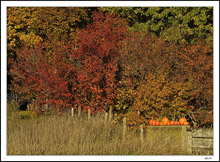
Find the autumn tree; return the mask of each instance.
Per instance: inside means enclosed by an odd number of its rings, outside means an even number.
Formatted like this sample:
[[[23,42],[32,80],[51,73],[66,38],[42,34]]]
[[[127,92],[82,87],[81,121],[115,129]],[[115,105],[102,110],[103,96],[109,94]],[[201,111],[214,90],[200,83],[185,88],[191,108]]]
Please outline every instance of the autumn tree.
[[[37,99],[39,104],[44,105],[51,105],[51,108],[57,107],[61,109],[76,104],[81,105],[83,109],[88,110],[89,108],[94,112],[108,109],[113,103],[116,91],[116,75],[119,53],[118,49],[126,33],[126,24],[113,14],[104,14],[101,12],[94,12],[93,17],[93,23],[88,25],[87,28],[80,30],[77,34],[77,41],[73,41],[69,40],[66,44],[62,44],[58,41],[51,44],[51,51],[52,55],[48,55],[48,51],[44,43],[33,45],[33,47],[27,46],[16,51],[17,55],[17,60],[10,59],[11,66],[10,75],[12,75],[14,80],[12,86],[26,98],[33,98]]]
[[[193,93],[192,91],[193,98],[186,107],[191,107],[192,111],[188,114],[194,123],[197,123],[197,126],[211,126],[213,121],[213,41],[207,42],[209,43],[199,40],[195,45],[189,46],[182,45],[175,49],[170,58],[175,58],[175,62],[172,63],[175,65],[175,70],[178,71],[178,76],[187,79],[192,78]]]
[[[47,105],[52,109],[62,109],[76,105],[81,105],[84,110],[91,109],[94,113],[105,110],[112,106],[118,117],[127,116],[131,126],[152,118],[161,118],[165,116],[172,118],[187,115],[187,119],[202,126],[212,125],[213,101],[213,69],[212,16],[213,8],[207,7],[168,7],[104,8],[94,8],[30,7],[8,7],[8,15],[7,34],[9,75],[13,77],[11,88],[22,95],[24,99],[37,99],[40,111]]]
[[[71,57],[74,62],[78,67],[78,70],[76,76],[77,82],[77,86],[73,86],[75,90],[72,92],[77,94],[76,100],[77,104],[81,104],[86,111],[89,107],[93,111],[107,110],[109,106],[113,104],[113,99],[115,98],[116,88],[116,71],[118,70],[119,48],[125,36],[126,32],[126,24],[121,21],[119,17],[114,14],[104,14],[100,11],[101,12],[94,12],[93,17],[93,23],[85,29],[80,30],[77,34],[77,48]]]
[[[13,49],[22,45],[29,45],[33,44],[39,40],[48,40],[52,41],[55,38],[61,38],[63,34],[68,34],[69,39],[74,38],[78,29],[86,26],[89,21],[91,14],[92,8],[74,7],[7,7],[7,35],[8,49],[9,55],[15,54]]]
[[[69,72],[73,70],[74,67],[68,62],[70,61],[66,59],[68,52],[65,48],[59,47],[61,49],[53,52],[54,56],[51,58],[47,57],[42,47],[42,44],[38,44],[31,48],[26,46],[27,47],[17,50],[17,58],[15,61],[11,58],[11,68],[9,72],[13,79],[11,86],[10,84],[11,89],[12,89],[18,93],[23,96],[23,100],[36,100],[38,109],[41,111],[47,107],[53,110],[53,109],[57,108],[57,110],[61,110],[67,106],[71,103],[70,99],[70,93],[68,89],[68,82]]]
[[[119,111],[119,112],[124,109],[124,113],[129,119],[129,114],[133,117],[129,124],[137,123],[137,121],[142,122],[146,122],[147,119],[153,118],[160,119],[166,116],[172,119],[177,119],[183,116],[187,116],[188,120],[192,120],[190,114],[197,111],[197,117],[200,116],[199,121],[200,126],[211,122],[212,112],[212,71],[212,43],[204,45],[200,41],[195,45],[188,46],[184,45],[174,45],[157,38],[150,36],[145,37],[141,34],[137,32],[131,34],[131,36],[125,41],[121,50],[120,64],[122,71],[122,76],[127,82],[131,82],[132,86],[126,86],[120,89],[118,96],[121,96],[115,105]],[[127,104],[127,107],[119,104],[124,102],[131,103],[130,100],[134,104]],[[126,94],[123,97],[122,94]]]
[[[74,40],[78,29],[84,27],[92,21],[91,17],[92,11],[97,9],[96,8],[76,7],[7,7],[7,50],[8,58],[11,59],[11,58],[16,59],[17,56],[16,51],[17,48],[22,48],[23,46],[27,46],[32,47],[40,42],[43,42],[44,50],[47,50],[46,55],[51,56],[53,55],[53,51],[55,51],[56,46],[61,46],[65,45],[69,40]],[[11,84],[12,77],[8,74],[8,84]],[[10,62],[8,62],[8,70],[11,67]]]

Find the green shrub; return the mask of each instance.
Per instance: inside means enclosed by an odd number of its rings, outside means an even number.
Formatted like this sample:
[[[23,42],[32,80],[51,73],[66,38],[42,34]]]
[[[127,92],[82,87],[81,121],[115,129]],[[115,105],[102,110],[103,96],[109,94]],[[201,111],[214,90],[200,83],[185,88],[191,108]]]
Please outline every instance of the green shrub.
[[[19,111],[19,118],[24,119],[29,119],[37,117],[36,116],[36,114],[34,112],[30,111]]]

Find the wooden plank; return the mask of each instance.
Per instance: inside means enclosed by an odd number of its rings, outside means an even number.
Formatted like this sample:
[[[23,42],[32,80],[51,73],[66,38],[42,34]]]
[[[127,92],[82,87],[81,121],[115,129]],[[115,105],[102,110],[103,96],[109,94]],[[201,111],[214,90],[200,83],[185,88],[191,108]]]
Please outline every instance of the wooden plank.
[[[188,142],[187,140],[188,144],[187,151],[189,154],[192,154],[192,132],[189,128],[185,129],[187,130],[187,134]]]
[[[204,148],[208,148],[213,147],[213,139],[198,138],[192,138],[192,145],[193,143],[192,147],[194,148],[197,147]]]
[[[188,134],[185,126],[182,126],[181,134],[181,138],[182,150],[183,152],[187,152],[188,150]]]
[[[197,129],[193,129],[192,133],[192,137],[212,137],[213,139],[213,129],[207,128],[201,128]]]
[[[192,151],[193,155],[213,155],[213,149],[211,148],[192,148]]]
[[[180,146],[179,149],[182,150],[182,133],[182,127],[180,126],[147,126],[145,130],[146,136],[144,141],[146,141],[150,147],[154,147],[154,146],[157,142],[157,141],[161,143],[166,147],[170,148],[170,144],[173,143],[172,148],[175,147],[176,147],[176,145]]]

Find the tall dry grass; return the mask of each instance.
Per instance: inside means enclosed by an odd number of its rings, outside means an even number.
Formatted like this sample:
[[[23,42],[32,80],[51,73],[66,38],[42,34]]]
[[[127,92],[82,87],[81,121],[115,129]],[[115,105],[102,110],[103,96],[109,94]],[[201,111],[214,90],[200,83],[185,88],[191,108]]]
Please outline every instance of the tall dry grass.
[[[160,139],[153,141],[153,147],[148,145],[146,142],[141,143],[140,136],[132,132],[127,132],[125,139],[123,141],[122,129],[122,125],[116,125],[109,122],[105,123],[103,117],[104,116],[94,116],[89,120],[84,116],[79,117],[77,116],[72,117],[69,115],[53,115],[48,116],[44,116],[37,119],[35,118],[29,119],[9,118],[7,124],[7,154],[10,155],[171,155],[182,154],[178,149],[179,147],[172,144],[172,141],[167,141],[167,143],[163,143]]]

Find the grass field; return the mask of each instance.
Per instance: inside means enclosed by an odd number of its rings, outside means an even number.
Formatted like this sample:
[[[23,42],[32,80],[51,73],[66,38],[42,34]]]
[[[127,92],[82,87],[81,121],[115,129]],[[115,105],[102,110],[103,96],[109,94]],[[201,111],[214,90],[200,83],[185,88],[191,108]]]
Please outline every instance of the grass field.
[[[122,125],[116,125],[109,122],[105,123],[103,116],[94,116],[89,120],[84,116],[78,117],[77,115],[72,117],[68,114],[58,115],[43,116],[39,118],[22,119],[16,116],[9,118],[7,122],[7,155],[180,155],[179,148],[171,143],[162,143],[159,137],[156,141],[153,141],[153,147],[151,147],[145,142],[141,143],[139,134],[136,134],[131,131],[128,131],[124,140],[123,141]]]

